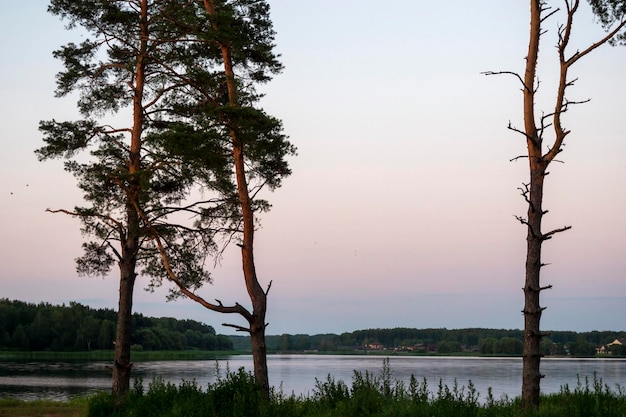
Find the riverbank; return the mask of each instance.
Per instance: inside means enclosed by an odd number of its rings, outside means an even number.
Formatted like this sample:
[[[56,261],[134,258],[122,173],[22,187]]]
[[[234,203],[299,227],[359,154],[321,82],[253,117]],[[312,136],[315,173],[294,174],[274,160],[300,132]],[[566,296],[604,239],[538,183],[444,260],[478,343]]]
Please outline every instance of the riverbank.
[[[82,417],[87,415],[89,399],[85,398],[77,398],[65,402],[44,400],[28,401],[24,401],[9,399],[0,399],[0,417]]]
[[[0,401],[0,417],[33,417],[37,416],[54,417],[83,417],[90,415],[105,417],[147,416],[152,417],[202,417],[216,415],[227,417],[250,415],[261,417],[368,417],[380,416],[397,417],[413,416],[444,417],[454,416],[459,417],[552,417],[557,416],[580,417],[600,416],[605,417],[621,417],[626,415],[626,395],[622,390],[615,391],[605,387],[599,379],[572,389],[564,388],[557,394],[542,395],[540,409],[523,412],[519,399],[495,399],[488,391],[486,401],[479,401],[479,393],[471,383],[467,388],[439,384],[434,392],[429,389],[425,380],[421,382],[414,378],[407,384],[393,380],[386,364],[386,370],[378,377],[368,373],[355,372],[350,386],[330,376],[324,380],[317,381],[315,390],[308,396],[287,396],[275,391],[268,400],[264,399],[252,375],[242,370],[228,374],[205,389],[190,381],[176,385],[154,382],[147,391],[134,389],[121,407],[116,407],[109,393],[101,393],[67,406],[54,402],[10,403]]]
[[[521,391],[521,360],[512,358],[414,357],[389,357],[383,360],[380,356],[270,355],[268,359],[271,370],[270,382],[276,391],[271,407],[276,413],[255,414],[251,411],[235,415],[309,417],[358,415],[351,412],[369,400],[378,409],[364,410],[358,417],[386,415],[391,416],[502,416],[516,416],[516,399]],[[110,389],[110,375],[103,371],[106,365],[103,361],[66,363],[31,361],[17,364],[15,369],[10,368],[3,382],[15,393],[20,384],[33,387],[34,396],[15,397],[26,401],[8,400],[0,403],[0,417],[58,417],[62,416],[81,417],[89,415],[125,417],[129,416],[164,417],[184,415],[188,417],[213,415],[202,404],[213,401],[215,395],[248,395],[252,387],[244,383],[248,378],[244,369],[251,369],[251,358],[247,355],[238,355],[214,364],[209,361],[168,361],[138,362],[133,370],[140,383],[133,383],[133,392],[138,396],[134,411],[111,414],[112,410],[107,406]],[[621,416],[626,414],[592,414],[583,411],[569,412],[587,404],[609,403],[617,406],[604,411],[626,410],[626,394],[622,389],[615,391],[615,386],[623,386],[625,360],[600,360],[554,359],[545,361],[543,369],[547,376],[542,382],[542,390],[546,398],[545,404],[558,409],[558,413],[537,414],[533,416]],[[88,412],[79,403],[89,397],[89,407],[98,400],[104,412]],[[63,387],[55,391],[50,378],[58,371]],[[158,413],[147,413],[143,407],[158,405]],[[362,388],[366,390],[366,399],[354,394]],[[59,398],[67,398],[68,406],[59,406]],[[464,407],[468,414],[458,413],[457,407]],[[192,394],[197,397],[191,401],[186,394]],[[444,408],[454,413],[441,414]],[[368,390],[378,386],[378,393]],[[388,398],[391,389],[397,393]],[[34,398],[49,398],[42,402]],[[220,417],[229,416],[220,412]],[[229,401],[223,398],[217,402]]]

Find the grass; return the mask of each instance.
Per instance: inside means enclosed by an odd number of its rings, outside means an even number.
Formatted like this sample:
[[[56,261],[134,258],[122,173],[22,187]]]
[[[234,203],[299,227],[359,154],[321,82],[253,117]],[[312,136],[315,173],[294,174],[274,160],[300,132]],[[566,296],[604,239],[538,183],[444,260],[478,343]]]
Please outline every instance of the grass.
[[[125,402],[117,406],[110,394],[103,392],[87,398],[75,399],[67,403],[44,401],[25,402],[13,400],[0,400],[0,417],[62,417],[128,417],[132,416],[151,417],[387,417],[593,417],[626,417],[626,390],[619,386],[611,389],[598,378],[579,380],[575,387],[563,386],[559,393],[542,396],[540,409],[525,413],[521,408],[519,399],[494,398],[490,389],[483,398],[470,381],[466,387],[455,382],[451,387],[440,382],[431,388],[425,379],[420,381],[412,376],[408,384],[393,379],[388,359],[384,359],[382,370],[378,374],[354,371],[351,385],[335,380],[330,374],[324,380],[316,380],[311,396],[287,396],[280,389],[272,391],[270,400],[265,399],[251,374],[242,368],[235,372],[222,373],[218,367],[216,381],[203,388],[194,381],[183,381],[177,386],[158,379],[152,381],[144,392],[142,380],[136,381]]]
[[[77,398],[67,402],[39,400],[35,401],[24,401],[8,399],[0,399],[0,417],[82,417],[87,415],[89,403],[89,399],[85,398]]]
[[[242,368],[235,372],[227,371],[224,377],[219,371],[217,381],[203,389],[193,381],[183,381],[180,385],[166,384],[161,380],[153,380],[145,393],[142,384],[137,383],[124,404],[116,407],[110,394],[98,394],[90,400],[87,417],[117,417],[138,416],[161,417],[242,417],[247,416],[270,417],[491,417],[505,416],[510,417],[626,417],[626,391],[619,387],[615,390],[605,385],[598,379],[581,381],[572,389],[566,386],[557,394],[543,396],[539,411],[524,412],[521,408],[519,399],[494,398],[490,390],[485,397],[481,396],[470,381],[466,387],[455,382],[452,387],[440,383],[432,390],[426,380],[419,381],[413,376],[408,384],[393,379],[387,358],[379,374],[355,372],[350,386],[342,381],[336,381],[330,374],[325,380],[316,380],[312,396],[286,396],[280,391],[273,391],[269,400],[265,399],[254,382],[253,376]]]

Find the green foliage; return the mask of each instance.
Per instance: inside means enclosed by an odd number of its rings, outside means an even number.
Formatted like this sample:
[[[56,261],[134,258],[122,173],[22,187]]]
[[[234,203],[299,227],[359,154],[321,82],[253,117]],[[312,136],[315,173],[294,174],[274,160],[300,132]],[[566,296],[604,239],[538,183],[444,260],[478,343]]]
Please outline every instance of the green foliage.
[[[437,343],[437,353],[441,353],[446,354],[461,352],[463,351],[463,349],[459,341],[452,341],[444,340]]]
[[[576,386],[572,391],[568,385],[562,386],[559,394],[552,394],[545,397],[542,402],[542,410],[548,415],[565,415],[573,417],[624,415],[626,412],[626,390],[622,387],[618,385],[615,390],[611,388],[594,375],[593,382],[586,378],[583,383],[579,378]]]
[[[254,381],[254,377],[242,368],[235,372],[227,371],[225,376],[219,375],[216,382],[208,385],[206,392],[193,381],[183,381],[179,386],[169,383],[165,383],[160,379],[153,380],[144,394],[142,383],[135,383],[133,390],[122,405],[116,406],[112,397],[108,394],[99,394],[90,401],[87,417],[139,416],[162,417],[174,416],[185,417],[217,416],[221,417],[255,415],[262,416],[272,416],[269,412],[269,404],[263,395],[261,389]]]
[[[115,328],[116,312],[111,309],[93,309],[71,301],[70,305],[55,306],[45,303],[34,304],[0,298],[0,334],[5,333],[12,336],[0,338],[0,349],[26,351],[71,351],[112,350],[115,337]],[[135,351],[178,350],[200,349],[205,350],[232,350],[232,344],[225,335],[216,335],[214,327],[192,320],[180,320],[165,317],[159,318],[148,317],[135,313],[133,316],[131,338]]]
[[[283,134],[281,121],[256,108],[260,96],[254,87],[269,80],[283,68],[274,52],[274,35],[267,2],[255,0],[215,1],[216,15],[210,21],[202,3],[178,0],[148,1],[145,10],[141,1],[87,1],[51,0],[48,11],[66,21],[70,28],[81,27],[88,38],[79,44],[69,43],[53,53],[63,63],[63,70],[57,74],[57,96],[77,93],[81,121],[40,121],[45,145],[36,151],[40,160],[65,158],[65,169],[76,177],[86,206],[63,211],[80,219],[83,233],[91,239],[83,245],[83,256],[76,260],[78,273],[86,275],[105,275],[120,260],[152,278],[151,287],[159,286],[169,276],[159,252],[166,251],[171,270],[185,287],[193,291],[212,279],[204,267],[207,256],[219,256],[221,243],[231,241],[240,230],[240,213],[233,171],[231,130],[236,131],[240,141],[244,142],[249,184],[253,198],[262,187],[275,189],[290,172],[286,157],[295,154],[295,149]],[[230,44],[236,77],[239,81],[237,106],[231,106],[226,89],[220,43]],[[252,206],[258,213],[270,208],[267,201],[255,198]],[[138,250],[126,251],[123,242],[137,241]],[[202,191],[202,201],[190,201],[194,191]],[[127,112],[126,123],[111,115]],[[158,236],[164,245],[158,246],[154,236]],[[171,298],[181,295],[172,290]]]
[[[34,417],[38,416],[55,417],[84,417],[88,408],[88,399],[84,398],[75,398],[68,401],[52,401],[46,400],[24,401],[12,399],[0,399],[0,416],[18,416],[23,417],[30,416]]]
[[[588,1],[592,8],[593,12],[605,29],[605,30],[609,31],[620,23],[626,19],[626,1],[622,0],[588,0]],[[626,40],[626,33],[622,31],[613,39],[608,42],[612,45],[622,44],[623,45]]]
[[[280,393],[273,392],[269,400],[264,398],[252,375],[240,369],[236,372],[227,371],[223,376],[219,371],[217,381],[203,389],[192,381],[182,381],[181,385],[166,384],[161,380],[153,380],[145,393],[140,381],[135,383],[135,387],[124,404],[116,408],[110,394],[100,394],[90,399],[88,417],[114,417],[137,416],[164,417],[174,416],[233,417],[253,416],[266,417],[366,417],[370,416],[427,417],[559,417],[563,416],[574,417],[620,417],[626,414],[626,391],[620,387],[614,390],[603,384],[601,380],[579,382],[573,391],[564,385],[560,393],[542,397],[540,409],[524,412],[521,408],[519,399],[511,400],[504,398],[495,401],[490,391],[483,401],[470,380],[466,388],[455,382],[451,388],[439,382],[435,393],[429,390],[426,380],[420,383],[412,376],[408,387],[393,378],[389,363],[386,359],[379,375],[355,372],[350,386],[329,376],[323,381],[317,380],[311,397],[284,396]]]
[[[288,334],[266,336],[268,351],[285,352],[317,351],[322,352],[362,352],[366,343],[381,343],[387,351],[402,352],[408,354],[457,354],[478,353],[486,355],[495,355],[510,356],[521,355],[523,347],[523,334],[522,330],[473,328],[461,329],[426,329],[393,328],[360,330],[339,335],[335,334],[320,334],[314,335],[298,334],[294,335]],[[551,331],[549,337],[543,338],[541,348],[545,355],[595,356],[595,347],[606,345],[616,339],[624,339],[626,335],[624,331],[595,331],[578,333],[571,331]],[[229,336],[236,350],[250,350],[250,340],[248,336]],[[610,350],[613,356],[626,356],[625,349],[615,345]]]

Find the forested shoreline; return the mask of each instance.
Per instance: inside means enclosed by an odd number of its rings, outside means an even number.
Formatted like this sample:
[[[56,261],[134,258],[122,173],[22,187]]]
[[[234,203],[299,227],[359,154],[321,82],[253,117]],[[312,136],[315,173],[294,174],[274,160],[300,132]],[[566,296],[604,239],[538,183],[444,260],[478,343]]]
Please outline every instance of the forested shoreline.
[[[268,352],[318,352],[322,353],[337,352],[386,352],[414,354],[452,354],[456,353],[490,355],[521,355],[523,344],[523,331],[516,329],[467,328],[463,329],[430,328],[426,329],[407,328],[357,330],[340,334],[295,334],[267,335]],[[45,351],[72,352],[96,350],[112,350],[115,337],[116,312],[111,309],[94,309],[76,302],[71,302],[67,305],[54,305],[44,302],[36,304],[17,300],[0,299],[0,350],[19,351]],[[132,333],[133,351],[152,351],[163,350],[176,351],[200,349],[204,350],[249,352],[251,348],[249,336],[218,335],[212,326],[191,319],[181,320],[169,317],[153,318],[135,312],[133,316]],[[596,348],[606,346],[605,356],[626,357],[626,345],[608,345],[617,339],[623,343],[626,336],[625,331],[592,331],[588,332],[552,331],[542,342],[543,355],[590,357],[597,355]]]
[[[268,351],[279,352],[383,352],[425,354],[456,354],[454,353],[489,355],[521,355],[523,347],[523,331],[515,329],[498,329],[476,328],[457,329],[435,328],[424,329],[410,328],[393,328],[389,329],[368,329],[338,334],[324,334],[310,335],[304,334],[267,336]],[[617,344],[608,346],[617,339],[624,344],[626,335],[625,331],[593,331],[580,333],[572,331],[553,331],[541,341],[543,354],[549,356],[563,356],[592,357],[597,355],[596,349],[604,345],[606,350],[604,356],[626,356],[626,346]],[[249,350],[249,339],[245,336],[230,336],[235,350]]]
[[[93,309],[76,302],[71,302],[67,305],[54,305],[42,302],[37,304],[5,299],[0,299],[0,350],[29,351],[48,351],[67,352],[101,350],[114,350],[117,313],[112,309]],[[213,327],[194,320],[179,320],[167,317],[155,318],[136,313],[132,317],[131,339],[133,351],[148,351],[165,350],[176,351],[200,349],[205,350],[232,350],[232,343],[226,335],[217,335]]]

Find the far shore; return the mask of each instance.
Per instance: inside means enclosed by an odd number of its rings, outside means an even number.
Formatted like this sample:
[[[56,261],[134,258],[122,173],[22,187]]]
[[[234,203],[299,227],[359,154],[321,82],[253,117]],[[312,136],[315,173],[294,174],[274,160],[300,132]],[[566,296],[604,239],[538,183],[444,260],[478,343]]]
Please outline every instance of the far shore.
[[[396,356],[435,357],[520,357],[522,355],[487,355],[474,352],[459,352],[442,354],[433,352],[407,352],[388,350],[351,350],[329,351],[282,351],[268,352],[268,355],[284,354],[305,355],[360,355],[390,357]],[[37,351],[0,351],[0,360],[12,360],[71,361],[80,360],[113,361],[113,351],[91,351],[69,352]],[[188,350],[184,351],[145,351],[132,353],[132,361],[185,360],[211,360],[222,359],[229,356],[250,355],[251,351],[217,351]],[[613,358],[610,356],[575,356],[551,355],[544,358]],[[625,359],[618,357],[613,357],[617,359]]]

